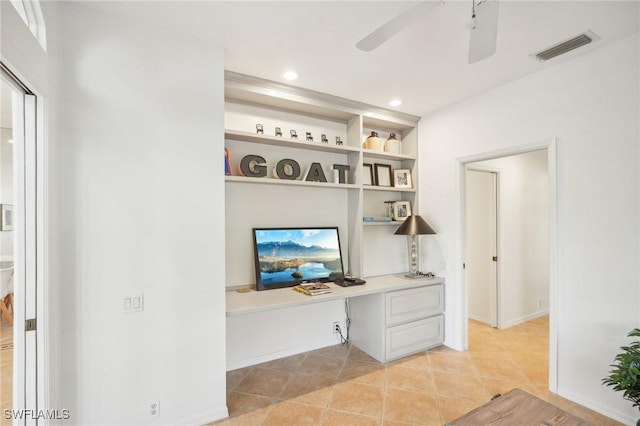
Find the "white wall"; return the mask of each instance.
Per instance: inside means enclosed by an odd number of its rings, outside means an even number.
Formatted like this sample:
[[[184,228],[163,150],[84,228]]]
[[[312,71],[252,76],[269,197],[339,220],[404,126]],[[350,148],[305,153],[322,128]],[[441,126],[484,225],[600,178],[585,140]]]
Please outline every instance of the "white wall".
[[[225,375],[225,346],[224,248],[219,236],[224,235],[223,128],[223,49],[92,9],[90,5],[72,2],[54,4],[58,17],[49,23],[49,49],[55,65],[52,71],[59,86],[59,96],[51,102],[52,122],[51,192],[53,241],[51,291],[60,293],[58,304],[60,356],[52,361],[60,366],[60,383],[54,407],[71,409],[71,424],[200,424],[226,416]],[[123,314],[123,296],[137,292],[144,292],[144,312]],[[158,398],[162,417],[155,419],[147,415],[147,402]]]
[[[498,214],[500,221],[498,248],[499,304],[499,328],[506,328],[546,314],[549,309],[549,183],[547,169],[547,150],[531,152],[472,164],[494,168],[500,170]]]
[[[622,396],[601,384],[620,345],[627,342],[626,333],[637,325],[640,315],[639,254],[639,83],[638,36],[636,35],[568,61],[559,60],[557,65],[427,116],[421,122],[421,213],[437,228],[443,259],[450,266],[444,273],[447,280],[446,344],[459,349],[464,348],[463,290],[460,278],[460,265],[454,265],[458,251],[457,172],[456,158],[558,138],[557,171],[557,292],[556,296],[558,337],[558,393],[610,416],[631,423],[638,414]]]

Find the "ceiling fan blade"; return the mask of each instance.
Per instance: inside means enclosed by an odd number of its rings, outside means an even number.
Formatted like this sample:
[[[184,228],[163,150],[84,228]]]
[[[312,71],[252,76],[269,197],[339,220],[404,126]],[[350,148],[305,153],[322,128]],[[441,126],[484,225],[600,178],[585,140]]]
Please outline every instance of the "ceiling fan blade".
[[[421,19],[437,7],[441,3],[438,1],[422,1],[417,5],[387,22],[383,25],[361,40],[356,45],[357,48],[366,52],[372,51],[415,22]]]
[[[475,24],[472,28],[470,34],[469,57],[469,65],[482,60],[492,55],[496,52],[497,33],[498,23],[498,0],[485,0],[475,5]]]

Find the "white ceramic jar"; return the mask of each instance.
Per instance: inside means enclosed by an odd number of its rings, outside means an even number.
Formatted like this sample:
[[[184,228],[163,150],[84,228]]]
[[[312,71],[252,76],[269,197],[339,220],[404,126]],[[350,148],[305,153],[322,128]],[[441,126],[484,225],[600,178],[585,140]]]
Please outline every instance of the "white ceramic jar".
[[[396,154],[400,154],[401,152],[401,146],[400,142],[396,137],[395,133],[391,132],[389,137],[385,143],[384,147],[384,151],[390,153]]]
[[[366,149],[378,151],[383,151],[384,149],[384,145],[381,138],[379,137],[377,132],[373,131],[372,131],[370,136],[368,137],[367,138],[363,144],[363,147]]]

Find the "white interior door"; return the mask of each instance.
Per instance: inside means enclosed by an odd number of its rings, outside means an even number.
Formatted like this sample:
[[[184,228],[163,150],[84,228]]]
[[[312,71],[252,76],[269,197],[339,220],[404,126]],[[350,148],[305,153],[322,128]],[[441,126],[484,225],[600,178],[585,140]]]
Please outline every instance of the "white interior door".
[[[465,175],[466,238],[467,244],[467,251],[465,264],[468,294],[468,314],[469,318],[497,327],[498,323],[497,284],[497,173],[467,169]]]

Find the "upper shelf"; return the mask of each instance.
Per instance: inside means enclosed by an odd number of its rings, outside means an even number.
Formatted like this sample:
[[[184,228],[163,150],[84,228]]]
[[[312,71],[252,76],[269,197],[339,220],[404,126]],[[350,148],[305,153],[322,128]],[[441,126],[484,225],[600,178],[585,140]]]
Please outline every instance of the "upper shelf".
[[[317,141],[311,142],[299,139],[292,139],[285,137],[280,137],[233,130],[225,130],[225,139],[256,143],[267,145],[318,151],[346,154],[357,153],[361,151],[366,158],[374,158],[392,161],[403,160],[415,160],[415,156],[411,156],[402,154],[394,154],[383,152],[369,150],[357,147],[353,147],[346,145],[339,146],[330,143],[325,144]]]
[[[225,139],[235,140],[248,142],[259,143],[267,145],[318,151],[340,153],[346,154],[359,152],[362,149],[352,147],[345,145],[340,146],[331,144],[326,144],[316,141],[312,142],[301,139],[292,139],[285,137],[279,137],[246,132],[231,130],[225,130]]]

